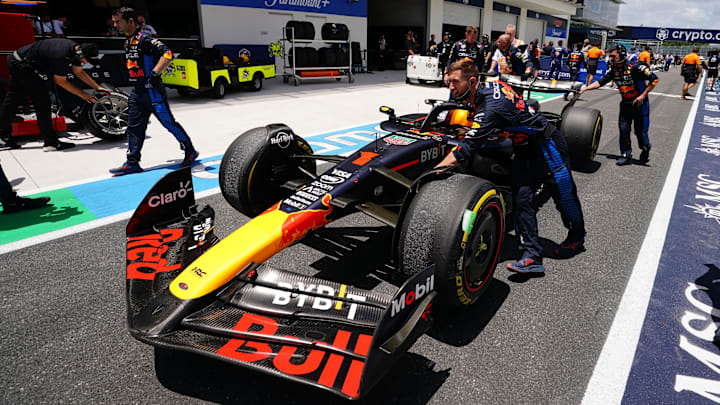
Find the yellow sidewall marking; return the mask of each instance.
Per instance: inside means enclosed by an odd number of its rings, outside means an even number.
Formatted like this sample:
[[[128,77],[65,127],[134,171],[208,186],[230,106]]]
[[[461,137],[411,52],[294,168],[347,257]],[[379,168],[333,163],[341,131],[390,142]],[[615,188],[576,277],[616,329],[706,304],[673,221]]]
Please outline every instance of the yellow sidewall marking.
[[[477,214],[480,208],[485,201],[493,195],[497,195],[497,193],[495,189],[494,189],[485,193],[478,201],[474,207],[472,211],[476,214]],[[469,234],[468,232],[464,232],[463,235],[462,244],[466,243],[468,238]]]

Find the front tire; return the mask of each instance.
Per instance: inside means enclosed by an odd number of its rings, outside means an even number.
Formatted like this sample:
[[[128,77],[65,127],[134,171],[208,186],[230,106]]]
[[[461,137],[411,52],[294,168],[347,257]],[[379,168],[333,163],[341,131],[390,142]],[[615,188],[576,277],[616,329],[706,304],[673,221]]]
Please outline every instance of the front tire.
[[[300,168],[314,174],[316,170],[315,160],[291,158],[292,155],[309,155],[313,153],[309,144],[301,137],[294,134],[291,129],[283,124],[272,124],[265,127],[254,128],[238,136],[228,148],[221,161],[219,176],[221,191],[228,203],[240,212],[250,217],[255,217],[277,202],[290,195],[292,191],[281,188],[289,180],[310,178]]]
[[[571,161],[580,164],[585,162],[594,160],[599,144],[602,131],[602,126],[603,120],[600,110],[580,107],[571,107],[563,112],[561,124],[559,129],[566,139],[568,145]]]
[[[217,78],[213,86],[212,93],[213,98],[217,99],[221,99],[225,96],[227,89],[227,81],[223,78]]]
[[[434,181],[424,185],[412,201],[401,225],[398,247],[399,268],[404,275],[410,276],[434,264],[440,302],[453,307],[473,304],[486,291],[497,264],[504,233],[505,208],[500,194],[491,183],[471,175],[457,174],[443,180]]]

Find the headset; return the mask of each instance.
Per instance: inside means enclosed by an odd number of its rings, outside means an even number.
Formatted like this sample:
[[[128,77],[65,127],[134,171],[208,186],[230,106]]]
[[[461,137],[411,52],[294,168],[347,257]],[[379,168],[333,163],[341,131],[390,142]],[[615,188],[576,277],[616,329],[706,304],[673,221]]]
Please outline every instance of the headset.
[[[618,54],[620,58],[620,62],[619,60],[618,63],[626,62],[627,58],[627,50],[625,46],[621,44],[618,44],[614,49]]]

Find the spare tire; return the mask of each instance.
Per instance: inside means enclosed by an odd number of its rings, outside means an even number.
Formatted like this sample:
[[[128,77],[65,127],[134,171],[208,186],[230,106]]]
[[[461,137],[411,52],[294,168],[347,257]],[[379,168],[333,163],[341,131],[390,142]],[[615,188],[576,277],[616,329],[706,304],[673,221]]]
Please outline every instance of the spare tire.
[[[286,39],[293,39],[293,29],[294,31],[294,40],[313,40],[315,36],[315,31],[314,26],[311,22],[290,20],[286,23],[286,27],[285,32]]]
[[[255,217],[277,202],[289,196],[292,191],[281,188],[287,181],[297,179],[309,179],[308,175],[303,172],[300,167],[311,173],[316,173],[315,160],[292,158],[291,155],[309,155],[313,153],[311,147],[302,137],[295,135],[289,127],[283,124],[272,124],[264,127],[255,128],[247,131],[236,138],[227,150],[222,159],[219,172],[219,179],[221,191],[228,203],[240,212],[250,217]]]
[[[94,135],[105,140],[118,140],[125,139],[128,119],[128,110],[129,98],[126,94],[119,92],[114,92],[98,97],[98,101],[85,108],[86,113],[83,122],[84,126]]]
[[[603,119],[600,111],[596,109],[577,107],[570,107],[563,112],[560,127],[560,131],[567,141],[571,162],[575,162],[581,164],[594,159],[598,148],[602,131],[602,127]]]
[[[348,40],[349,36],[349,30],[347,25],[338,23],[325,23],[321,28],[321,35],[323,40]]]
[[[422,186],[410,204],[402,222],[398,242],[398,253],[399,269],[404,275],[411,276],[435,263],[435,279],[439,295],[439,301],[450,306],[471,305],[486,291],[497,264],[503,238],[505,210],[501,196],[492,183],[470,175],[457,174],[443,180],[432,181]]]

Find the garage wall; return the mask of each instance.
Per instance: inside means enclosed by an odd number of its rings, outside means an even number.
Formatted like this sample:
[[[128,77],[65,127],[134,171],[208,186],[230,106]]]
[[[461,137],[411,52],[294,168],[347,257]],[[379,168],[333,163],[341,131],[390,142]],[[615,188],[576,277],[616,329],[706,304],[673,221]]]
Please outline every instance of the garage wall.
[[[445,1],[443,9],[443,23],[455,25],[465,25],[463,26],[472,25],[478,27],[481,25],[481,8],[479,7],[464,5]]]
[[[314,13],[287,11],[268,11],[264,9],[209,5],[201,4],[202,27],[204,46],[211,47],[216,44],[269,44],[282,38],[282,29],[289,20],[311,21],[315,26],[316,40],[321,40],[321,28],[323,23],[328,22],[346,24],[349,28],[351,41],[360,43],[361,49],[367,49],[367,21],[365,17],[355,17]],[[276,58],[276,69],[280,74],[282,66],[280,58]],[[313,43],[313,47],[318,48],[324,45]]]
[[[492,21],[492,31],[500,31],[504,32],[508,24],[518,25],[518,16],[514,14],[506,13],[497,11],[493,11]]]
[[[545,21],[533,18],[527,18],[525,30],[525,34],[522,39],[526,42],[530,42],[535,38],[539,38],[541,45],[544,41],[545,27]]]

